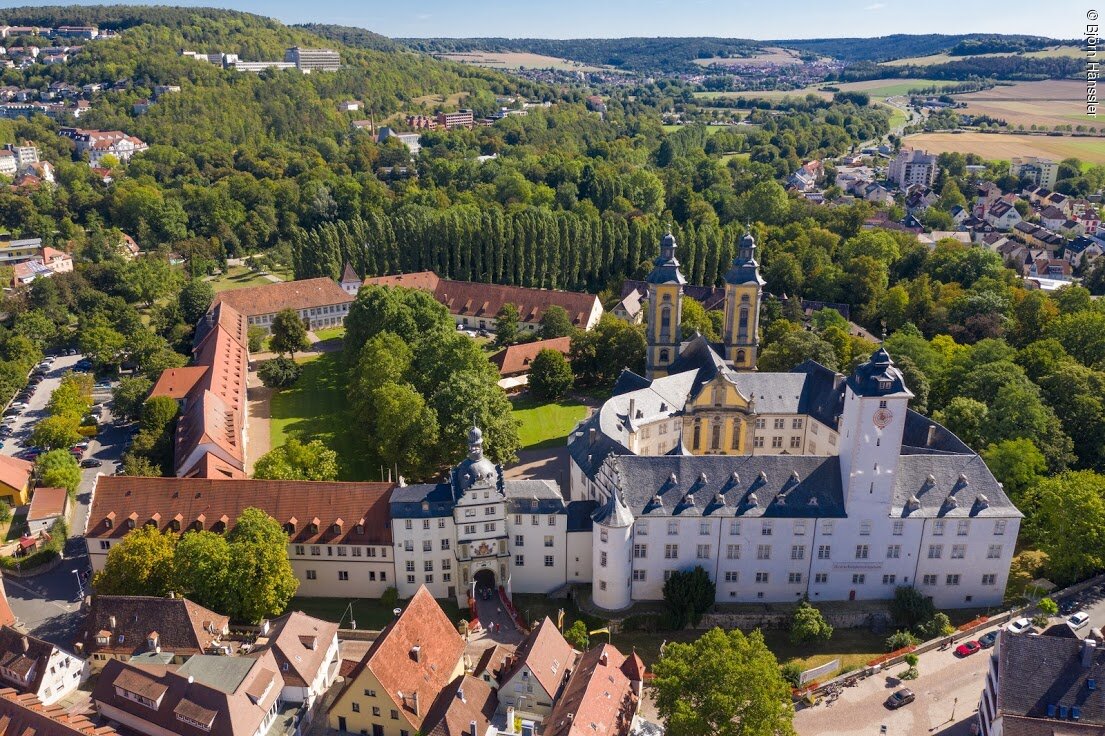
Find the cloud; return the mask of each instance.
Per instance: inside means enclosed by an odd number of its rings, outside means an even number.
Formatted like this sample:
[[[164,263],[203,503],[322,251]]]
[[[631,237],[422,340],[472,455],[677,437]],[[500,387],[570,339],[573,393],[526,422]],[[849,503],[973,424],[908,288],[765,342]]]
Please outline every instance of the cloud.
[[[433,16],[428,13],[419,13],[416,17],[418,21],[423,21],[428,20]]]
[[[885,3],[880,2],[876,2],[872,4],[865,7],[864,10],[869,11],[874,11],[879,10],[886,7]]]

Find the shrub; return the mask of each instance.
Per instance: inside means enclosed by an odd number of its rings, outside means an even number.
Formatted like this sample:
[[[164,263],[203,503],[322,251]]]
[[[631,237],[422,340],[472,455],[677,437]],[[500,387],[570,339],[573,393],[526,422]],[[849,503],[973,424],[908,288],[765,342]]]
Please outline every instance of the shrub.
[[[1050,621],[1049,616],[1041,613],[1042,614],[1038,614],[1031,619],[1033,626],[1040,628],[1044,628],[1048,626]]]
[[[657,614],[639,614],[632,615],[623,620],[622,625],[622,629],[626,631],[654,632],[660,629],[663,618]]]
[[[933,618],[920,627],[920,633],[924,639],[933,639],[953,633],[955,629],[951,624],[950,620],[946,614],[942,613],[936,613]]]
[[[788,662],[780,667],[780,669],[783,679],[794,688],[800,687],[800,679],[802,672],[801,666],[794,662]]]
[[[286,388],[296,383],[302,371],[302,367],[293,360],[283,356],[274,359],[262,362],[258,369],[258,376],[264,385],[269,388]]]
[[[262,351],[266,334],[264,329],[256,325],[252,325],[248,327],[247,334],[248,348],[251,353],[254,353]]]
[[[899,675],[899,679],[904,680],[914,680],[919,676],[919,672],[917,667],[911,666]]]
[[[663,594],[668,607],[674,629],[682,629],[689,623],[696,626],[702,616],[711,606],[715,599],[716,587],[703,567],[697,566],[689,571],[680,571],[673,573],[663,585]]]
[[[793,614],[790,631],[790,641],[795,644],[801,644],[819,641],[827,641],[832,637],[833,627],[827,623],[818,609],[812,606],[806,601],[802,601]]]
[[[1052,599],[1047,596],[1039,601],[1038,606],[1042,614],[1046,614],[1048,616],[1053,616],[1058,613],[1059,607],[1057,603]]]
[[[935,609],[931,597],[924,596],[915,588],[908,586],[898,586],[895,591],[895,596],[891,604],[891,613],[896,624],[914,631],[922,623],[930,621],[935,615]]]
[[[389,587],[380,595],[380,602],[384,607],[393,609],[395,608],[399,598],[397,589],[394,587]]]
[[[908,631],[900,630],[895,632],[886,639],[886,647],[887,651],[895,651],[918,644],[919,640],[912,634]]]

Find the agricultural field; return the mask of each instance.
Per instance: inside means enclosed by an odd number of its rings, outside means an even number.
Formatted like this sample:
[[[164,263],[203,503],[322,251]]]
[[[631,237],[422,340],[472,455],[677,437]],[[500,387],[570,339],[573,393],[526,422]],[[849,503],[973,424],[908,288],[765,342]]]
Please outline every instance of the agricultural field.
[[[1085,83],[1074,80],[1048,80],[1002,85],[987,90],[954,96],[957,101],[967,102],[968,106],[963,112],[976,115],[985,115],[1006,121],[1010,126],[1022,125],[1026,128],[1035,125],[1050,128],[1061,125],[1084,125],[1098,128],[1105,134],[1105,125],[1097,126],[1098,120],[1085,114]]]
[[[887,97],[905,95],[911,90],[934,86],[943,87],[951,87],[957,82],[926,79],[881,79],[832,85],[842,91],[858,91],[867,93],[875,100]],[[778,91],[696,92],[695,97],[700,99],[721,98],[756,98],[777,100],[787,97],[803,97],[809,94],[815,94],[825,99],[832,99],[834,92],[821,89],[822,85],[817,85],[796,90]]]
[[[1011,56],[1016,54],[991,53],[968,56],[954,56],[944,53],[925,56],[911,57],[884,62],[882,66],[907,66],[912,65],[923,66],[941,64],[975,58],[988,57]],[[1073,46],[1060,46],[1033,52],[1029,52],[1019,55],[1029,58],[1041,58],[1065,56],[1072,57],[1079,57],[1084,55],[1085,51]]]
[[[751,57],[714,57],[694,60],[695,64],[702,66],[739,66],[798,65],[803,63],[798,54],[791,50],[778,47],[765,47],[761,53]]]
[[[503,70],[523,68],[534,69],[549,69],[587,72],[612,71],[611,68],[593,66],[570,60],[526,52],[495,52],[473,51],[472,52],[440,54],[436,57],[451,61]]]
[[[1105,164],[1105,139],[1086,137],[974,133],[924,133],[907,136],[903,139],[903,145],[938,153],[951,151],[977,154],[987,159],[1008,160],[1015,156],[1034,156],[1055,159],[1074,157],[1091,164]]]

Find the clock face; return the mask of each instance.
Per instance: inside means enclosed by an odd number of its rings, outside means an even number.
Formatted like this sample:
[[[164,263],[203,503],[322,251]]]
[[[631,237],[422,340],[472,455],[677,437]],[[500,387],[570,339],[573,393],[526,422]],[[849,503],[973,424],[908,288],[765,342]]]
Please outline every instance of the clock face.
[[[874,414],[872,418],[873,423],[880,429],[884,428],[890,423],[893,418],[892,412],[886,408],[879,408]]]

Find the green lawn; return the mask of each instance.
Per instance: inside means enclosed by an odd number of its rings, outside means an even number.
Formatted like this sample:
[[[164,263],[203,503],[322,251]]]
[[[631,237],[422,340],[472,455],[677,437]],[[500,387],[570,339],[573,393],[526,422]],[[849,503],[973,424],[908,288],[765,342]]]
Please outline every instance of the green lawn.
[[[556,402],[542,403],[531,397],[525,396],[513,400],[513,415],[519,422],[519,434],[521,441],[521,449],[537,449],[563,445],[567,436],[588,413],[585,404],[570,400]]]
[[[748,160],[750,157],[750,153],[746,152],[735,152],[723,154],[719,159],[722,164],[726,163],[732,159],[737,159]]]
[[[271,283],[270,280],[243,266],[233,266],[222,274],[213,278],[210,282],[217,292],[238,288],[261,285]]]
[[[718,125],[709,125],[707,128],[707,135],[711,136],[722,130],[736,126]],[[665,124],[661,127],[668,133],[677,131],[685,127],[684,125],[672,124]]]
[[[306,440],[320,439],[338,453],[340,466],[339,479],[349,481],[378,479],[378,465],[364,446],[357,442],[358,436],[353,427],[346,387],[346,372],[341,353],[328,353],[301,359],[303,373],[294,387],[278,391],[272,396],[270,431],[271,447],[283,445],[289,435]]]
[[[315,335],[322,341],[344,338],[345,332],[345,327],[343,326],[316,330]]]
[[[288,609],[294,611],[298,610],[320,619],[333,622],[341,622],[342,628],[350,628],[350,618],[355,621],[357,630],[381,630],[393,618],[393,609],[385,606],[377,599],[351,599],[341,598],[295,597],[290,603]],[[458,622],[464,617],[455,602],[450,599],[437,601],[451,621]],[[401,608],[405,606],[404,600],[395,605]],[[352,607],[350,616],[350,603]]]

